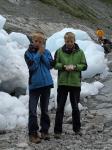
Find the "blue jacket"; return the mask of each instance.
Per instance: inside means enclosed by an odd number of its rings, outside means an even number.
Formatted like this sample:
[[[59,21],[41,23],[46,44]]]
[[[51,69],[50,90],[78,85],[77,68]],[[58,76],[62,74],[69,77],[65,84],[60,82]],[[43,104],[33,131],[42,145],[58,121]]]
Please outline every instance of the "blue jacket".
[[[50,52],[46,49],[45,50],[43,54],[40,54],[35,48],[33,49],[29,47],[29,48],[25,53],[24,58],[25,56],[25,60],[29,69],[29,90],[32,90],[38,88],[49,86],[53,86],[53,82],[52,77],[50,71],[51,67],[52,69],[52,64],[53,60]]]

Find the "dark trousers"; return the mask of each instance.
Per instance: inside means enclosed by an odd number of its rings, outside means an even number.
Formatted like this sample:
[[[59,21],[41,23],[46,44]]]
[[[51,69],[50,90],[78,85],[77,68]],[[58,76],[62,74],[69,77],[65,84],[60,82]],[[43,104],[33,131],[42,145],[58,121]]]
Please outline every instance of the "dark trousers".
[[[62,125],[64,113],[64,109],[68,94],[69,91],[70,95],[70,100],[72,108],[72,117],[73,127],[73,131],[75,131],[75,132],[80,130],[81,125],[80,120],[80,114],[78,106],[78,103],[80,99],[80,94],[81,88],[79,87],[62,86],[61,86],[59,86],[57,92],[57,109],[56,113],[55,122],[54,133],[62,133]]]
[[[41,114],[40,120],[41,132],[46,133],[48,133],[48,130],[50,126],[50,119],[48,115],[48,107],[50,95],[50,88],[48,87],[43,87],[41,88],[40,88],[30,91],[29,96],[29,124],[28,122],[29,135],[33,134],[31,133],[36,133],[39,129],[37,118],[37,106],[39,98],[40,98],[40,102]]]

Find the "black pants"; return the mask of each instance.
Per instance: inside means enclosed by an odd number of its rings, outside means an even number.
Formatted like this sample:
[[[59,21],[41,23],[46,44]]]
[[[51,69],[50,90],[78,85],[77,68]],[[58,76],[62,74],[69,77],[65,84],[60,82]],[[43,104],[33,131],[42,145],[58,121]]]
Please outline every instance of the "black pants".
[[[50,119],[48,115],[48,107],[50,95],[50,88],[48,87],[44,87],[40,88],[30,91],[29,96],[29,124],[28,122],[29,135],[33,134],[31,133],[36,133],[39,128],[37,118],[37,106],[39,98],[40,98],[40,103],[41,113],[40,124],[41,128],[41,132],[46,133],[48,133],[48,130],[50,126]]]
[[[72,108],[72,117],[73,127],[73,131],[75,131],[75,132],[80,130],[81,125],[80,120],[80,114],[78,106],[78,103],[80,99],[80,94],[81,88],[79,87],[62,86],[61,86],[58,87],[57,96],[57,108],[55,122],[54,133],[62,133],[62,125],[64,113],[64,109],[68,94],[69,91],[70,95],[70,100]]]

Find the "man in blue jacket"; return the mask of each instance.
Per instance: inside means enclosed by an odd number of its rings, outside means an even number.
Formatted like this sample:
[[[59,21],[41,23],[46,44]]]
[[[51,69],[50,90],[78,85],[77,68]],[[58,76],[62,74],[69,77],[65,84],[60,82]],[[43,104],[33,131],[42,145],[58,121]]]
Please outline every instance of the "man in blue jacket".
[[[33,43],[29,46],[29,48],[25,53],[25,60],[27,64],[29,71],[29,121],[28,125],[29,133],[29,140],[34,143],[40,143],[42,138],[45,140],[48,140],[49,138],[48,132],[50,125],[50,119],[48,113],[48,107],[50,95],[50,90],[53,86],[53,82],[50,71],[52,64],[53,60],[51,54],[48,50],[44,48],[45,38],[43,33],[39,32],[32,35],[32,39]],[[37,120],[37,106],[39,98],[40,98],[41,117],[40,118],[41,134],[41,138],[38,133],[39,128]]]

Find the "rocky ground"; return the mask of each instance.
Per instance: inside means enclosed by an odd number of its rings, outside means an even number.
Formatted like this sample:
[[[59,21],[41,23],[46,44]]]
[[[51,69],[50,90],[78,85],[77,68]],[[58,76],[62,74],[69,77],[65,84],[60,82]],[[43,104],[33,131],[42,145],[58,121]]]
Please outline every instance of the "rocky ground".
[[[53,137],[53,121],[50,130],[50,137],[51,137],[50,141],[42,141],[42,143],[35,145],[37,144],[32,144],[28,142],[27,130],[25,129],[18,129],[11,131],[13,132],[8,132],[5,134],[0,135],[0,150],[53,150],[51,149],[56,150],[111,150],[112,148],[112,129],[111,122],[105,121],[105,119],[104,115],[98,115],[97,113],[85,112],[81,112],[83,113],[82,124],[82,131],[83,135],[81,137],[74,134],[72,130],[72,126],[65,118],[63,126],[64,128],[64,132],[62,135],[61,139],[57,140]],[[52,121],[54,120],[54,116],[53,114],[51,115]]]
[[[61,22],[52,22],[52,20],[48,21],[41,21],[40,19],[36,18],[29,17],[29,18],[20,17],[14,16],[13,17],[9,15],[4,15],[5,18],[6,16],[7,21],[5,25],[6,30],[10,32],[11,31],[16,32],[14,31],[18,32],[22,32],[28,35],[32,33],[37,31],[41,31],[44,32],[47,38],[49,37],[56,32],[57,32],[65,28],[69,28],[80,29],[86,31],[91,37],[91,39],[92,37],[95,41],[97,38],[95,34],[95,31],[87,26],[76,22],[72,22],[66,21],[65,23]]]
[[[71,118],[69,115],[65,114],[63,126],[64,131],[63,132],[61,139],[57,140],[54,138],[53,134],[53,130],[54,122],[55,112],[50,112],[51,124],[50,133],[50,137],[51,137],[50,141],[44,141],[43,139],[42,143],[38,144],[39,145],[29,143],[28,141],[27,130],[26,128],[20,129],[16,129],[12,131],[7,131],[6,134],[0,134],[0,150],[111,150],[112,148],[112,88],[111,90],[112,82],[112,75],[110,72],[110,75],[105,80],[103,79],[100,81],[104,84],[104,88],[100,91],[98,95],[85,98],[82,102],[84,106],[88,107],[88,109],[81,112],[82,131],[83,135],[81,136],[75,135],[72,130]],[[112,54],[108,54],[108,59],[111,58]]]

